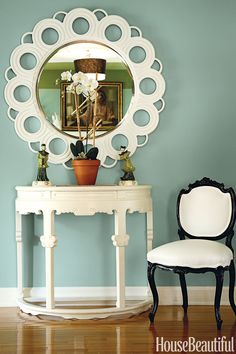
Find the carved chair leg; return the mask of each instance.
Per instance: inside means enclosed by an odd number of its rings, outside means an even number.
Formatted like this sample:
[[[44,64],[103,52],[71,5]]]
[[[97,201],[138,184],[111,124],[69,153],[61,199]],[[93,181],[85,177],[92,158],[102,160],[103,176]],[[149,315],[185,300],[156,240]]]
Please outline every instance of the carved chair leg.
[[[236,316],[236,306],[234,300],[234,296],[235,278],[235,270],[234,261],[232,260],[230,264],[229,271],[229,298],[230,304]]]
[[[185,274],[183,273],[179,273],[179,277],[182,293],[183,300],[183,304],[182,306],[184,310],[185,315],[187,313],[188,305],[188,296],[186,282],[185,278]]]
[[[148,263],[148,280],[152,294],[153,298],[153,304],[151,312],[150,311],[149,316],[150,322],[154,322],[154,318],[158,307],[159,300],[155,282],[154,275],[156,269],[156,265],[149,262]]]
[[[215,312],[215,316],[217,324],[217,329],[220,330],[223,321],[221,320],[220,311],[220,304],[222,291],[224,275],[224,271],[223,267],[218,267],[215,273],[216,279],[216,283],[215,300],[214,304]]]

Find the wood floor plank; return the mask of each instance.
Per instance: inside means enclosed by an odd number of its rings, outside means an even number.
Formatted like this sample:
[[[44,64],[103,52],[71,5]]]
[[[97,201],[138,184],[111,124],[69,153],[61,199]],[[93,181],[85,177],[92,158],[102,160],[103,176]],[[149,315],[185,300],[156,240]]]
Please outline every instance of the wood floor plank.
[[[214,340],[214,338],[225,335],[228,341],[233,336],[236,345],[236,323],[234,314],[229,306],[222,306],[221,312],[223,321],[222,330],[217,332],[216,328],[213,308],[209,306],[189,306],[188,317],[184,319],[182,307],[178,306],[160,306],[157,313],[154,325],[150,325],[147,313],[124,320],[61,320],[39,319],[36,317],[23,314],[16,308],[0,308],[0,353],[3,354],[61,354],[73,353],[100,354],[143,354],[156,353],[156,337],[162,337],[166,340],[185,340],[191,336],[199,340]]]

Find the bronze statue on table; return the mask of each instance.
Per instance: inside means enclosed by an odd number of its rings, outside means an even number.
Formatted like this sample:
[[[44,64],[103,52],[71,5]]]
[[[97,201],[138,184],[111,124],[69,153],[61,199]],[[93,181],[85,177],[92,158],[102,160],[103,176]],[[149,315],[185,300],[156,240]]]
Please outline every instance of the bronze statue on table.
[[[48,163],[47,165],[49,154],[46,150],[46,146],[45,144],[41,144],[41,149],[38,153],[38,157],[37,155],[38,161],[38,168],[37,181],[49,181],[49,180],[47,176],[46,170],[48,167]]]
[[[121,161],[122,159],[123,163],[124,161],[122,170],[124,173],[124,175],[120,178],[121,180],[120,184],[124,185],[127,180],[127,183],[125,184],[129,184],[136,185],[137,183],[135,180],[134,174],[135,168],[131,161],[130,157],[130,151],[127,150],[125,146],[121,146],[121,151],[119,155]]]
[[[38,153],[37,157],[38,165],[37,179],[31,184],[34,186],[41,186],[43,185],[50,186],[52,185],[47,176],[47,172],[46,170],[49,166],[48,167],[48,162],[49,154],[46,150],[46,146],[45,144],[41,144],[41,149]]]

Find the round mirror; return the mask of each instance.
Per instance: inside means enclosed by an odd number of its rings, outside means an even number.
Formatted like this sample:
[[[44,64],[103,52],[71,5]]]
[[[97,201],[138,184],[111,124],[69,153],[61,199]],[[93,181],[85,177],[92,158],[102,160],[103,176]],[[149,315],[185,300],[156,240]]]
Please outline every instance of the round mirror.
[[[78,136],[78,131],[76,113],[76,104],[74,95],[66,89],[71,83],[61,80],[61,73],[68,71],[75,74],[74,61],[78,59],[91,58],[96,58],[105,59],[106,63],[105,80],[99,81],[97,105],[97,115],[101,122],[96,130],[96,137],[101,136],[114,129],[121,123],[121,121],[128,111],[134,90],[134,85],[130,70],[125,62],[119,54],[107,46],[93,42],[80,42],[71,44],[58,49],[44,64],[38,79],[37,90],[38,101],[46,119],[53,125],[62,132],[71,136]],[[92,129],[92,122],[87,128],[86,115],[87,108],[83,107],[81,111],[80,128],[83,134],[88,129]],[[82,102],[83,94],[78,99]]]
[[[74,72],[73,61],[79,59],[97,57],[107,62],[106,75],[105,80],[99,82],[100,105],[104,108],[96,132],[96,139],[92,141],[99,151],[98,157],[101,161],[102,166],[110,168],[114,166],[119,158],[119,147],[124,141],[131,154],[148,142],[148,135],[156,129],[159,121],[159,113],[164,109],[164,102],[162,98],[165,90],[165,82],[161,73],[162,69],[161,62],[156,58],[154,49],[151,43],[143,37],[139,28],[129,25],[127,21],[119,16],[108,15],[104,10],[99,9],[92,11],[78,7],[67,13],[62,11],[55,14],[52,19],[45,19],[38,22],[32,32],[25,33],[21,39],[21,44],[13,50],[10,60],[11,66],[6,70],[5,75],[7,82],[5,90],[5,99],[9,106],[8,113],[9,118],[13,121],[16,132],[21,139],[27,142],[32,152],[37,153],[35,146],[45,143],[49,155],[49,162],[57,164],[62,163],[67,169],[72,156],[70,149],[70,144],[75,142],[78,136],[75,115],[75,104],[73,96],[67,91],[68,82],[60,80],[61,73],[68,70]],[[79,113],[81,121],[81,130],[83,130],[83,120],[86,112],[85,107]]]

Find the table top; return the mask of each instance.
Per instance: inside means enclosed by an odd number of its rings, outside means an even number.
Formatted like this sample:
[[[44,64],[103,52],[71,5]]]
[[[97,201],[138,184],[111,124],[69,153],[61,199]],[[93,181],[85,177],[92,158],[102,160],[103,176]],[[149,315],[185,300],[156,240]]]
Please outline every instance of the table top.
[[[59,213],[68,212],[72,212],[78,215],[90,215],[99,212],[113,213],[114,210],[129,210],[129,212],[139,211],[142,212],[152,210],[151,186],[147,185],[124,186],[112,185],[80,186],[67,186],[17,186],[16,209],[22,213],[27,213],[27,211],[38,213],[41,210],[55,210]]]
[[[57,185],[55,186],[17,186],[15,187],[17,191],[51,191],[55,192],[64,191],[93,191],[91,192],[98,191],[122,191],[126,190],[127,191],[131,190],[132,191],[136,190],[149,189],[153,188],[149,185],[139,185],[131,186],[109,185],[95,185],[91,186],[67,185]]]

